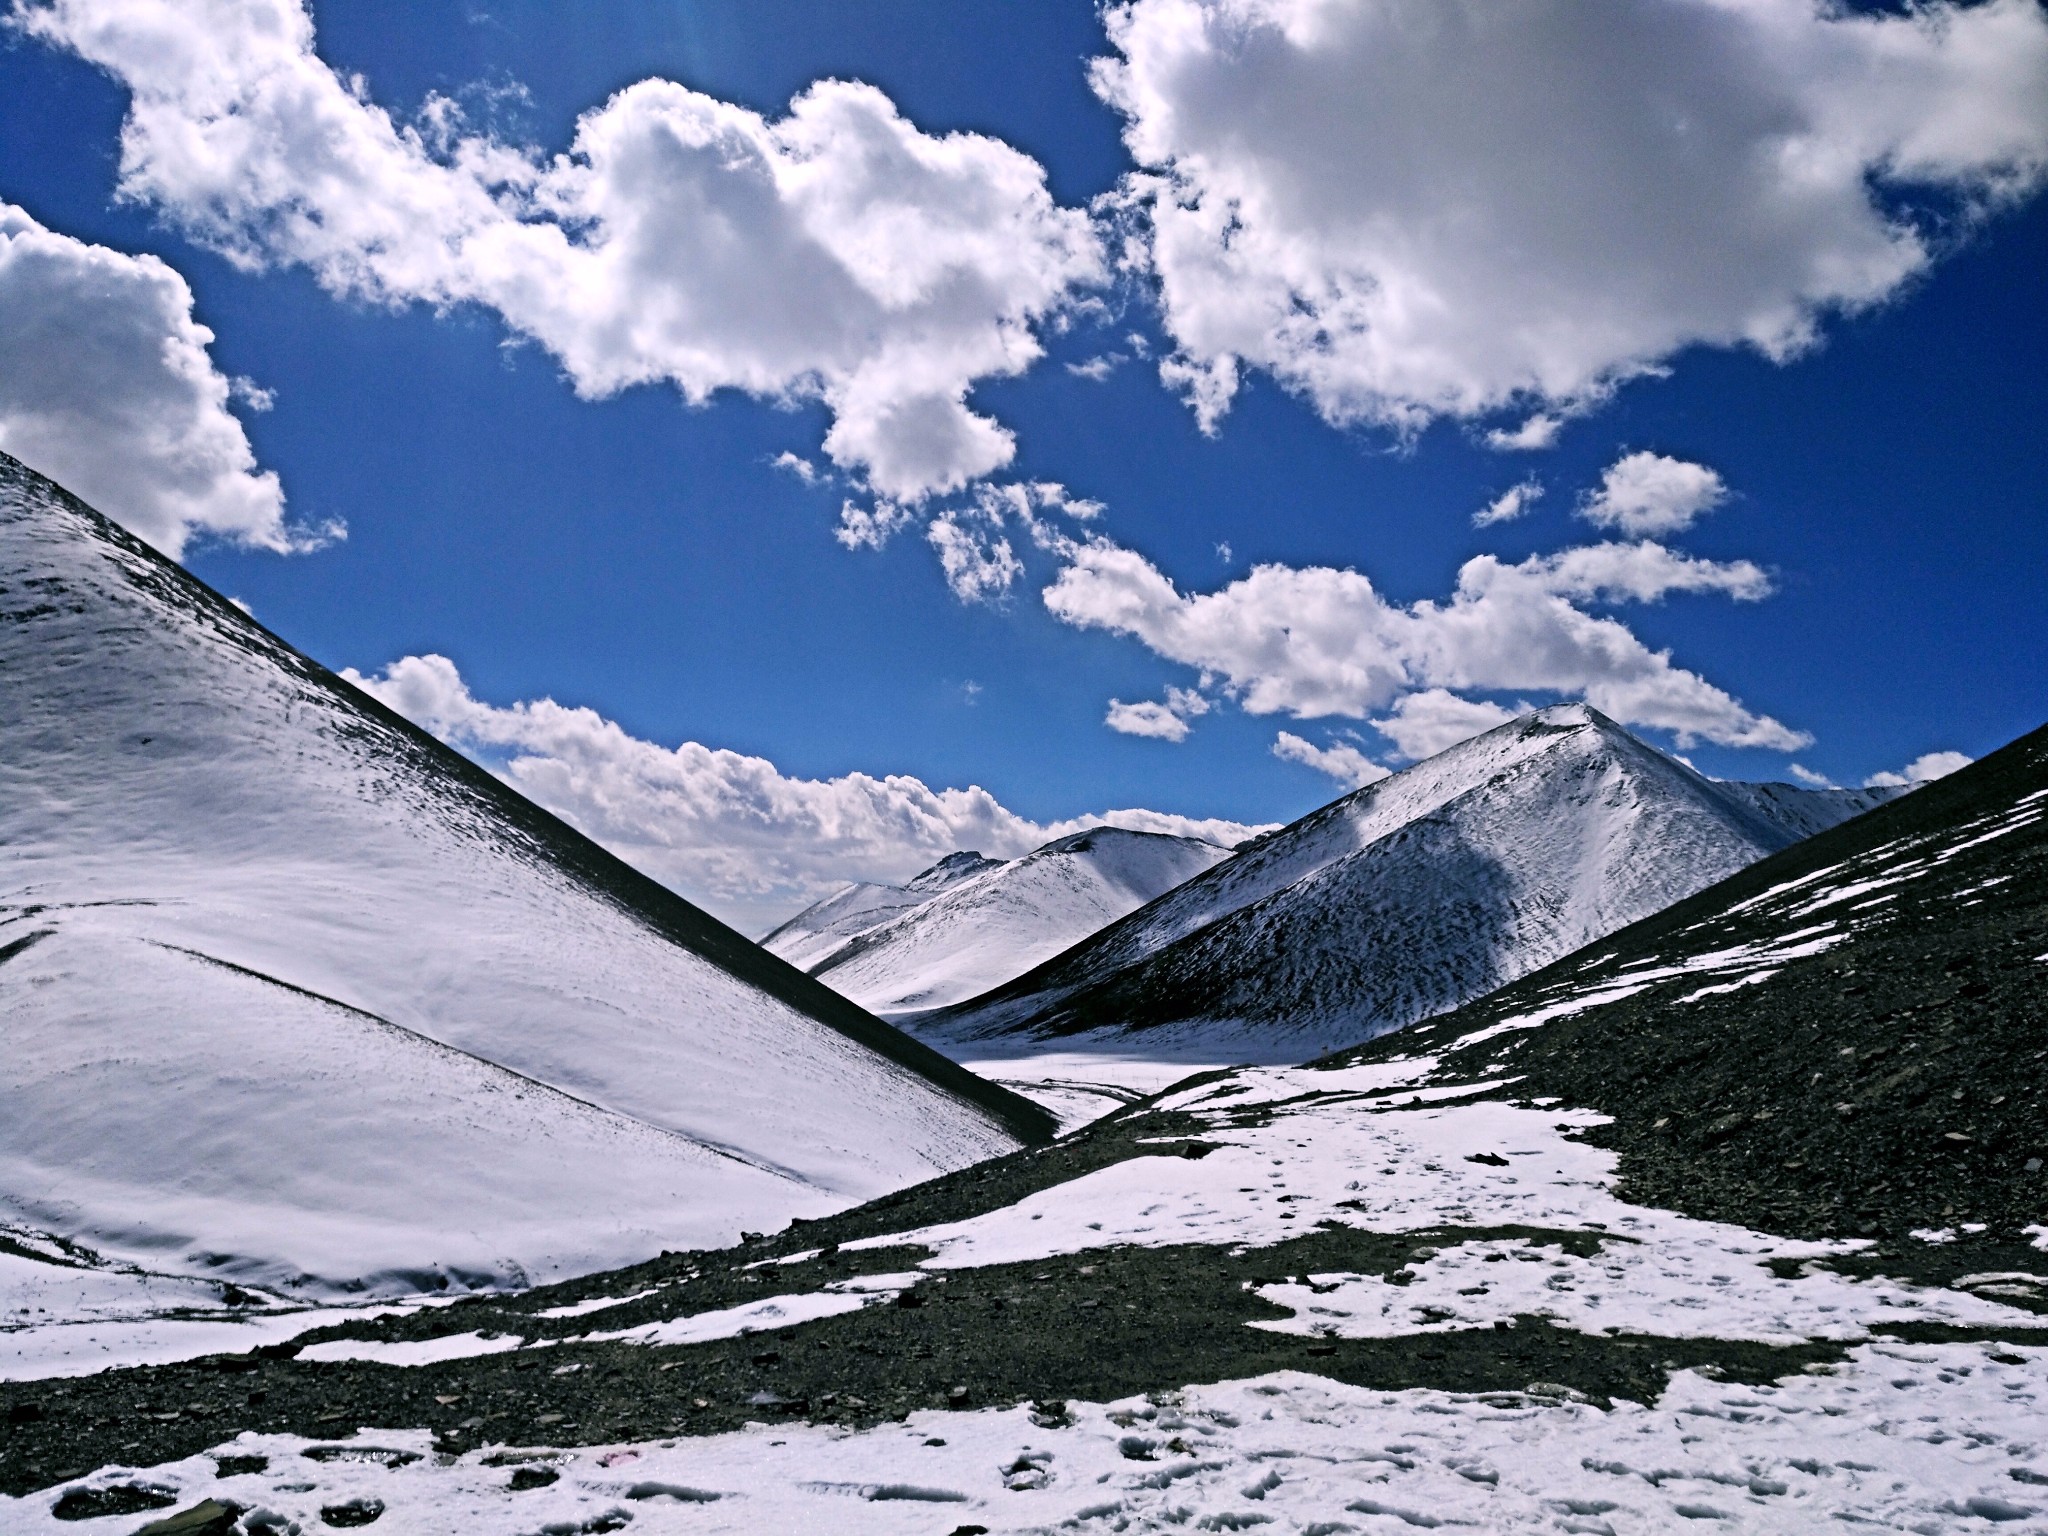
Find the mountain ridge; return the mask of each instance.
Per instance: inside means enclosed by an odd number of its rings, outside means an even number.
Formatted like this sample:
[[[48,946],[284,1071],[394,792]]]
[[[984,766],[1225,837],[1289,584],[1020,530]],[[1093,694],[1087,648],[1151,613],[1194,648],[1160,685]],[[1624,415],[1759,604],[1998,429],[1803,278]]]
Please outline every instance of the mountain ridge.
[[[1589,706],[1571,703],[1537,711],[1470,739],[1245,845],[1228,859],[1001,987],[952,1007],[903,1017],[905,1025],[943,1043],[1163,1028],[1206,1031],[1228,1046],[1233,1031],[1320,1038],[1324,1049],[1407,1023],[1468,999],[1798,839],[1816,822],[1856,812],[1882,791],[1729,790],[1631,736]]]

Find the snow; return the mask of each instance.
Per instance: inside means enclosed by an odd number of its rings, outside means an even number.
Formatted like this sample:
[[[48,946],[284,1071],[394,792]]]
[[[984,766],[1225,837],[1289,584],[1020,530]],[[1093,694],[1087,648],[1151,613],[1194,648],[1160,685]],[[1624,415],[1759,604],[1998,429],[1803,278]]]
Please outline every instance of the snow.
[[[301,1350],[297,1358],[315,1362],[364,1361],[395,1366],[418,1366],[509,1351],[518,1348],[523,1341],[516,1335],[488,1335],[473,1332],[416,1341],[333,1340],[310,1345]]]
[[[542,1310],[534,1315],[550,1319],[572,1318],[623,1305],[657,1294],[662,1287],[656,1286],[623,1296],[601,1296]]]
[[[976,1054],[996,1041],[1060,1038],[1070,1047],[1135,1049],[1135,1036],[1163,1036],[1172,1048],[1237,1062],[1303,1058],[1448,1010],[1660,909],[1885,796],[1718,784],[1647,746],[1584,705],[1540,709],[1367,787],[1251,844],[1011,986],[952,1009],[903,1016],[903,1022],[956,1055]]]
[[[858,927],[851,920],[849,891],[801,914],[763,942],[855,1002],[885,1015],[928,1009],[962,1001],[1010,980],[1229,856],[1228,850],[1199,839],[1100,827],[1060,838],[1015,861],[967,870],[929,889],[917,888],[947,866],[920,875],[896,905],[881,895],[866,896]],[[843,940],[827,950],[817,947],[820,932]]]
[[[988,859],[970,850],[951,854],[900,887],[864,882],[854,883],[805,909],[763,937],[762,945],[806,971],[854,937],[936,897],[955,884],[1001,866],[1003,861]]]
[[[629,1329],[594,1333],[563,1342],[614,1341],[654,1346],[697,1343],[783,1327],[856,1310],[875,1303],[887,1301],[922,1278],[917,1272],[859,1277],[831,1284],[814,1293],[790,1293],[761,1298],[736,1306],[652,1323]]]
[[[321,1511],[358,1500],[382,1505],[378,1528],[395,1536],[595,1529],[607,1515],[649,1533],[833,1532],[837,1536],[916,1536],[976,1524],[994,1533],[1155,1531],[1398,1532],[1430,1528],[1652,1536],[1697,1522],[1727,1532],[1794,1533],[1859,1526],[1943,1536],[2036,1517],[2048,1506],[2048,1352],[2019,1345],[1858,1346],[1841,1365],[1755,1387],[1680,1371],[1657,1403],[1599,1408],[1554,1391],[1467,1395],[1428,1390],[1376,1392],[1293,1371],[1112,1403],[1072,1403],[1072,1424],[1047,1428],[1022,1407],[926,1412],[866,1431],[760,1424],[724,1436],[527,1453],[560,1476],[551,1486],[514,1493],[493,1449],[441,1458],[425,1432],[366,1431],[318,1446],[297,1437],[244,1434],[221,1451],[268,1458],[264,1471],[223,1478],[207,1455],[149,1469],[145,1481],[174,1493],[181,1507],[217,1495],[308,1531],[325,1528]],[[53,1518],[54,1490],[0,1503],[0,1524],[23,1535],[72,1529]],[[103,1469],[90,1485],[122,1481],[119,1469]]]
[[[954,1069],[902,1043],[894,1060],[861,1042],[886,1031],[602,853],[281,643],[197,582],[4,459],[0,463],[0,1036],[0,1220],[66,1237],[148,1270],[212,1276],[312,1300],[521,1284],[706,1245],[837,1209],[1016,1146],[992,1112],[940,1085]]]

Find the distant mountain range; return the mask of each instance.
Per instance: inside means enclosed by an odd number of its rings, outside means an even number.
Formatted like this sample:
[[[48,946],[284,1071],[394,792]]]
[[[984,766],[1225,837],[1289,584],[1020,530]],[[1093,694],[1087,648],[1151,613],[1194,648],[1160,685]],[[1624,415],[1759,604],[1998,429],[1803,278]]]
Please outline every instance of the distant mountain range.
[[[954,1004],[1013,978],[1228,857],[1230,850],[1199,839],[1100,827],[1055,840],[1012,862],[993,861],[972,852],[955,853],[900,887],[857,884],[805,910],[762,939],[764,945],[864,1007],[885,1015]]]
[[[1209,1042],[1226,1059],[1277,1059],[1362,1040],[1461,1004],[1733,873],[1755,860],[1881,803],[1897,790],[1822,790],[1715,782],[1638,740],[1591,707],[1574,703],[1537,711],[1462,743],[1260,838],[1060,954],[980,996],[902,1019],[935,1042],[1060,1037],[1102,1030]]]
[[[14,460],[0,455],[0,1169],[0,1217],[141,1262],[320,1292],[514,1282],[629,1260],[839,1208],[1050,1134],[1045,1113],[907,1038],[632,869],[296,651],[181,569]]]

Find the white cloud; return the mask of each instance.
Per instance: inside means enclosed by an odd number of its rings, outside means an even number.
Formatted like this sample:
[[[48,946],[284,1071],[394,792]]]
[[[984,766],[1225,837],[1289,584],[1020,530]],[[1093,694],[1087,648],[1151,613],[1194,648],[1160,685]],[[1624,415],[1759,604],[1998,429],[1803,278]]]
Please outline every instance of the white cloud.
[[[1788,765],[1788,771],[1793,778],[1800,783],[1816,789],[1828,789],[1836,787],[1832,781],[1825,775],[1809,769],[1795,762]]]
[[[1067,373],[1095,382],[1102,382],[1111,375],[1124,359],[1120,354],[1101,354],[1078,363],[1067,363],[1066,368]]]
[[[1334,779],[1352,790],[1389,776],[1389,770],[1374,762],[1356,747],[1339,742],[1321,748],[1297,735],[1283,730],[1278,733],[1271,749],[1275,757],[1305,765]]]
[[[1450,598],[1398,606],[1382,598],[1367,577],[1353,570],[1263,564],[1214,592],[1186,594],[1136,551],[1096,538],[1066,544],[1067,563],[1042,596],[1050,612],[1067,623],[1133,636],[1158,654],[1212,676],[1251,713],[1363,718],[1415,689],[1536,690],[1581,697],[1620,721],[1670,730],[1684,747],[1699,738],[1729,745],[1797,750],[1811,738],[1749,709],[1723,690],[1647,646],[1616,618],[1587,612],[1583,603],[1653,602],[1672,592],[1713,593],[1750,601],[1768,594],[1769,580],[1753,563],[1698,560],[1651,543],[1593,545],[1509,564],[1487,555],[1465,562]]]
[[[1599,526],[1616,529],[1632,537],[1661,537],[1688,529],[1700,516],[1725,502],[1728,493],[1721,475],[1705,466],[1640,450],[1625,456],[1606,468],[1600,487],[1585,500],[1579,515]]]
[[[854,773],[825,780],[790,778],[765,759],[690,743],[671,748],[634,737],[594,711],[543,699],[500,708],[475,699],[450,660],[428,655],[403,658],[373,678],[345,671],[348,680],[444,740],[489,762],[507,782],[647,873],[749,932],[760,932],[845,880],[901,881],[956,849],[977,849],[990,857],[1013,858],[1057,837],[1098,825],[1203,837],[1229,846],[1268,828],[1133,809],[1042,824],[1012,813],[983,788],[932,789],[913,776]]]
[[[1400,756],[1412,760],[1426,758],[1514,718],[1514,713],[1490,702],[1466,699],[1441,688],[1432,688],[1401,696],[1390,715],[1372,720],[1374,728],[1392,743]]]
[[[298,0],[17,0],[15,18],[30,33],[104,67],[132,92],[122,137],[121,188],[245,267],[303,264],[331,291],[394,304],[484,305],[556,356],[581,394],[598,398],[638,384],[668,381],[693,403],[728,387],[771,399],[821,398],[833,413],[825,453],[890,500],[916,500],[995,472],[1013,456],[1011,433],[965,403],[977,380],[1020,372],[1040,355],[1034,327],[1105,270],[1088,216],[1053,204],[1036,161],[984,135],[921,133],[873,86],[832,79],[812,85],[776,120],[657,78],[631,84],[579,120],[569,152],[547,159],[468,130],[454,102],[432,98],[417,125],[401,124],[315,54],[312,20]]]
[[[782,451],[771,462],[773,467],[794,476],[804,486],[813,488],[829,480],[830,476],[819,469],[813,461],[790,451]]]
[[[967,525],[959,515],[948,513],[935,518],[927,527],[927,539],[938,553],[945,578],[954,595],[964,602],[991,601],[1006,594],[1023,569],[1008,540]]]
[[[1486,527],[1514,520],[1523,516],[1544,493],[1541,485],[1532,479],[1511,487],[1474,515],[1472,521],[1475,527]]]
[[[1902,770],[1879,772],[1865,780],[1866,787],[1915,787],[1946,776],[1970,765],[1973,759],[1962,753],[1954,751],[1937,751],[1922,755],[1906,765]]]
[[[900,530],[914,520],[914,513],[899,505],[879,498],[869,505],[849,499],[843,503],[838,525],[834,531],[834,538],[844,547],[850,550],[865,548],[880,549]]]
[[[1950,200],[1970,216],[2034,192],[2048,167],[2048,20],[2036,0],[1925,4],[1876,14],[1810,0],[1526,0],[1124,0],[1105,14],[1116,56],[1095,65],[1097,91],[1126,117],[1125,142],[1141,168],[1121,194],[1131,249],[1149,263],[1176,352],[1162,371],[1213,430],[1246,368],[1265,369],[1335,423],[1373,422],[1407,432],[1436,417],[1534,410],[1522,426],[1489,438],[1498,447],[1546,447],[1560,414],[1583,408],[1691,344],[1746,345],[1781,360],[1809,346],[1828,313],[1881,302],[1932,261],[1932,241],[1903,198]]]
[[[1111,699],[1104,721],[1113,730],[1126,734],[1179,743],[1190,733],[1189,720],[1210,712],[1212,702],[1198,691],[1169,686],[1165,702],[1146,701],[1132,703]]]
[[[1104,720],[1110,729],[1123,734],[1175,742],[1184,741],[1191,730],[1188,722],[1166,704],[1154,701],[1126,702],[1112,698]]]
[[[1554,414],[1540,412],[1531,415],[1516,427],[1490,429],[1483,438],[1488,446],[1500,451],[1536,451],[1550,448],[1555,444],[1563,425],[1562,418]]]
[[[237,393],[251,409],[267,408],[267,395],[219,373],[207,351],[214,334],[193,318],[193,294],[181,275],[153,255],[129,255],[52,232],[18,208],[0,202],[0,446],[175,558],[195,533],[282,552],[316,542],[286,527],[282,489],[274,472],[259,470],[243,425],[228,408]]]

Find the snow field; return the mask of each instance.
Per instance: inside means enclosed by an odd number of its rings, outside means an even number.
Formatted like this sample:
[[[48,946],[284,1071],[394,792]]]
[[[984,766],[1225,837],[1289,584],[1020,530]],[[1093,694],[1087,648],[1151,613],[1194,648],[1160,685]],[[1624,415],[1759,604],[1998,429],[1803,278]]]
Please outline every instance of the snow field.
[[[245,1433],[218,1452],[267,1458],[263,1471],[223,1477],[207,1455],[132,1474],[106,1468],[89,1485],[140,1481],[174,1494],[180,1507],[210,1496],[247,1506],[270,1531],[320,1532],[325,1509],[376,1502],[392,1536],[619,1529],[650,1533],[834,1532],[852,1536],[917,1536],[977,1524],[993,1533],[1263,1530],[1282,1536],[1412,1532],[1416,1528],[1643,1536],[1690,1528],[1793,1535],[1849,1525],[1941,1536],[2031,1519],[2048,1507],[2048,1350],[2008,1347],[1863,1345],[1842,1364],[1762,1387],[1736,1386],[1681,1371],[1657,1404],[1601,1408],[1553,1395],[1373,1391],[1293,1372],[1107,1404],[1069,1404],[1066,1423],[1024,1408],[926,1413],[864,1431],[759,1424],[729,1435],[623,1446],[437,1456],[425,1431],[364,1431],[335,1443]],[[0,1526],[24,1534],[76,1529],[51,1515],[59,1489],[0,1503]],[[550,1485],[513,1492],[518,1467],[554,1472]]]

